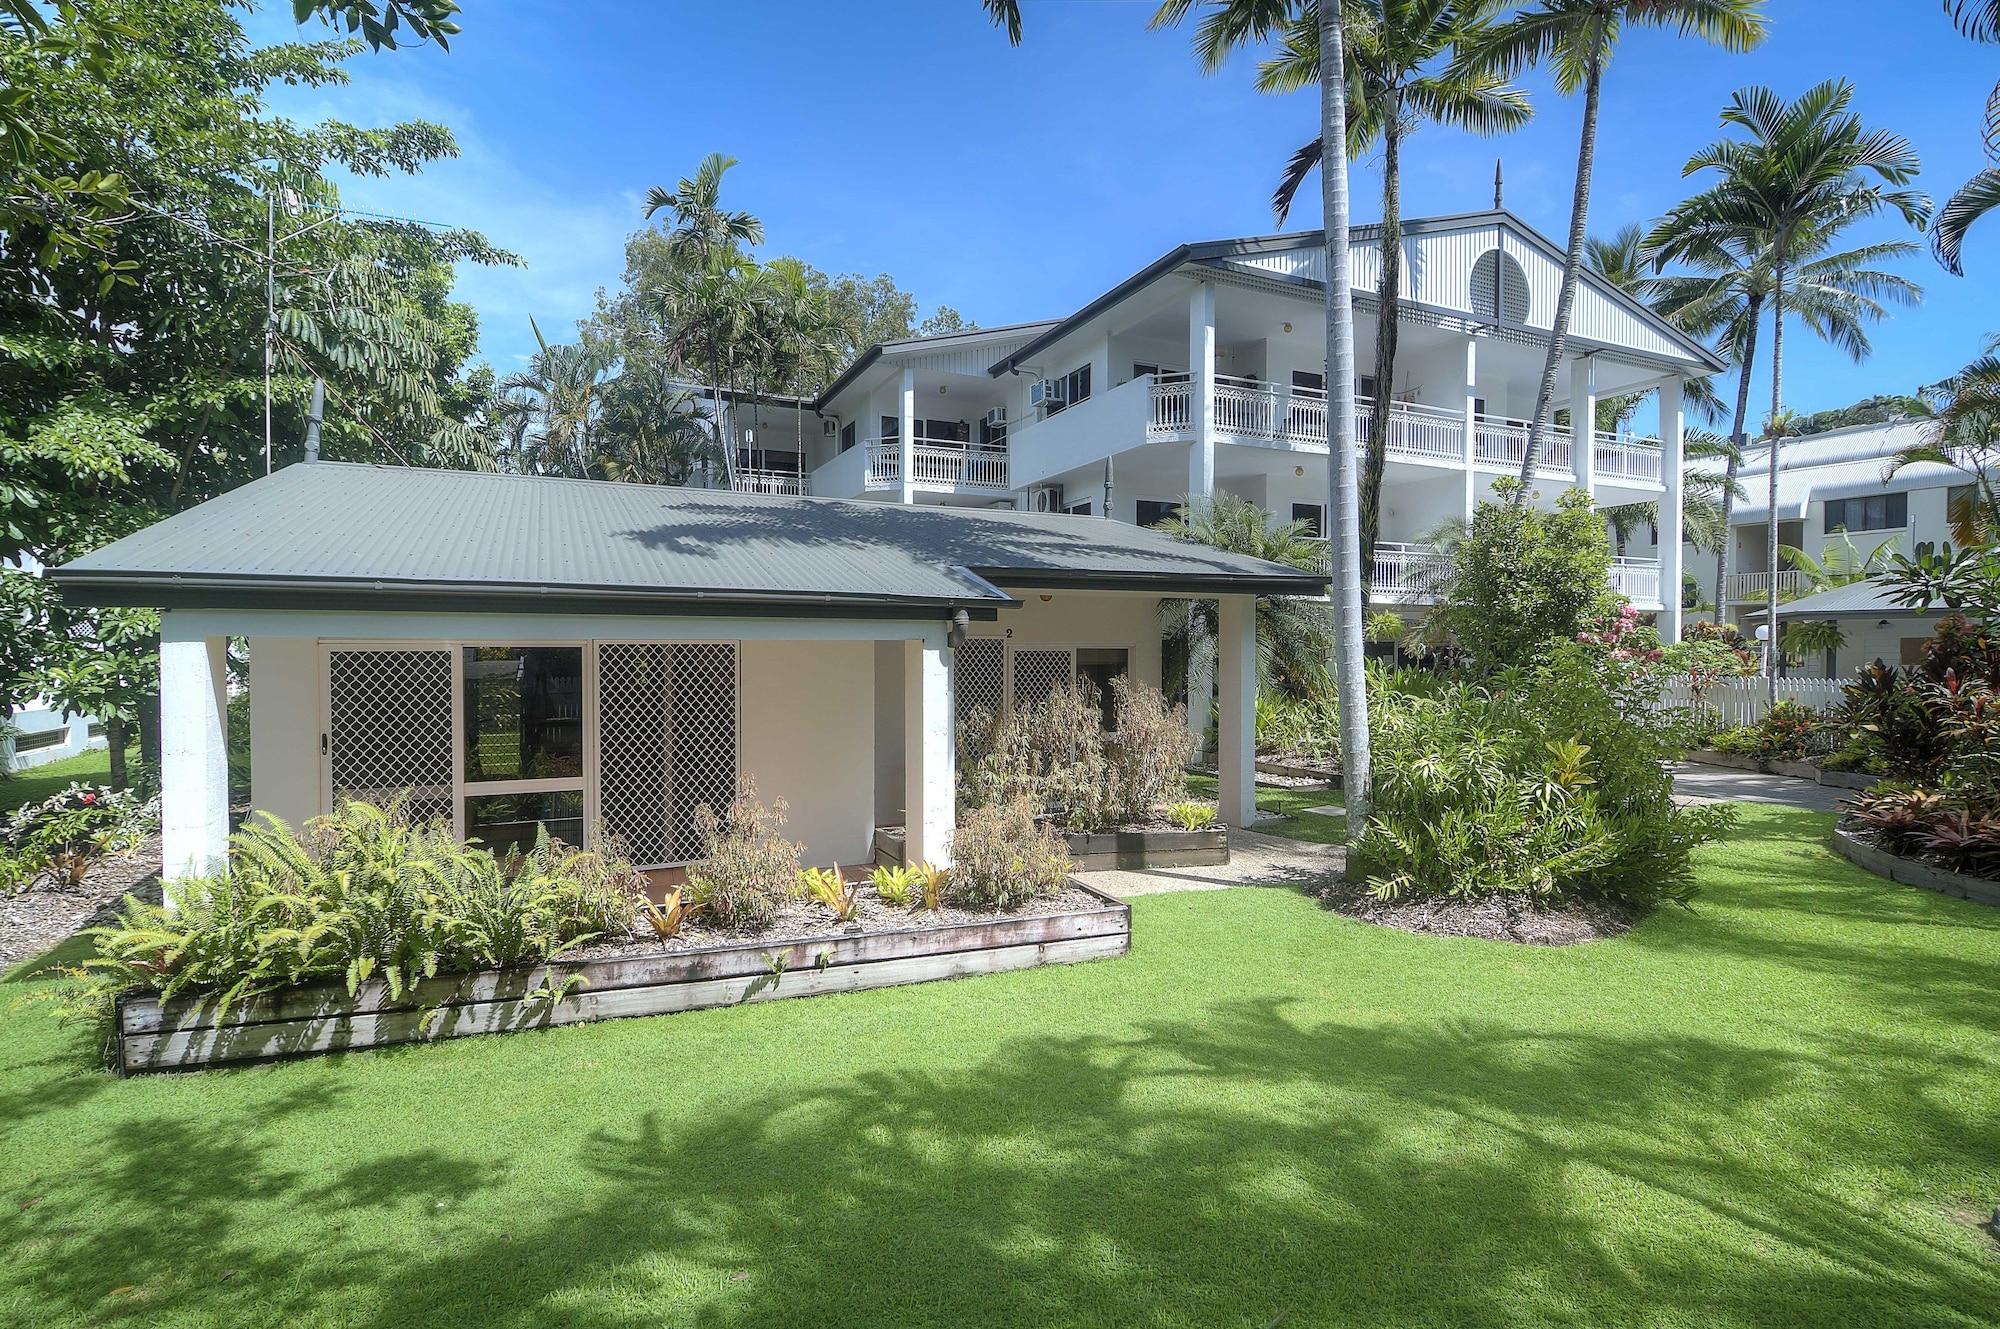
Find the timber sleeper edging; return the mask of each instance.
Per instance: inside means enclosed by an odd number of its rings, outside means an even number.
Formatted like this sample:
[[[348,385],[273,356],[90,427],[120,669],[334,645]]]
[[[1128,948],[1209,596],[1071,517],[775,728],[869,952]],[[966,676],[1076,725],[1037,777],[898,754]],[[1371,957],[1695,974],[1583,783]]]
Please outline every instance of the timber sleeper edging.
[[[1840,827],[1836,827],[1829,842],[1836,853],[1870,872],[1901,884],[1918,887],[1992,906],[2000,906],[2000,882],[1953,872],[1891,853]]]
[[[1070,885],[1095,899],[1097,907],[1072,912],[849,934],[780,938],[634,956],[445,975],[421,981],[394,998],[380,979],[369,980],[350,997],[343,984],[314,984],[263,994],[233,1007],[224,1020],[216,1018],[213,1000],[181,996],[163,1003],[151,992],[127,992],[117,1004],[120,1073],[192,1068],[569,1024],[888,986],[1117,956],[1130,950],[1130,907],[1078,881]]]

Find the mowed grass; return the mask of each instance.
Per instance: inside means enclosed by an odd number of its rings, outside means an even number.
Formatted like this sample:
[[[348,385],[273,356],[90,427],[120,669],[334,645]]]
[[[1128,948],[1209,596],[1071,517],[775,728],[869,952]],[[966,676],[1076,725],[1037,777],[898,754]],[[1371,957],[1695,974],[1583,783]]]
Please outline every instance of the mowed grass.
[[[25,769],[0,781],[0,809],[9,813],[23,805],[42,801],[77,782],[103,784],[109,781],[110,755],[107,749],[97,748],[86,750],[76,755]],[[134,765],[138,762],[138,747],[133,747],[128,750],[128,762]]]
[[[1292,891],[1254,888],[1138,899],[1132,956],[1077,967],[189,1075],[119,1081],[87,1068],[84,1041],[32,1006],[0,1017],[0,1323],[24,1325],[588,1326],[997,1325],[1980,1325],[2000,1323],[2000,1249],[1976,1225],[2000,1198],[2000,912],[1880,882],[1824,851],[1825,816],[1758,808],[1730,841],[1704,852],[1700,908],[1661,913],[1621,940],[1558,950],[1419,938],[1332,916]]]

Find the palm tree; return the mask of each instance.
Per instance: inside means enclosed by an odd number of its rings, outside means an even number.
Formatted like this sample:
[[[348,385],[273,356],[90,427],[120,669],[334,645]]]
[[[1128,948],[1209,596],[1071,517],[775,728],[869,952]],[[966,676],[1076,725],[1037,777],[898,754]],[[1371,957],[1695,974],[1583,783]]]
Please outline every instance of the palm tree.
[[[1183,540],[1312,571],[1320,568],[1324,548],[1303,521],[1277,522],[1261,507],[1225,491],[1208,498],[1190,496],[1157,529]],[[1325,676],[1331,626],[1323,602],[1299,597],[1259,597],[1256,612],[1259,676],[1267,689],[1298,691],[1314,688]],[[1170,694],[1186,688],[1191,676],[1200,672],[1220,628],[1215,600],[1163,600],[1159,608],[1166,650],[1163,685]]]
[[[1996,84],[1988,99],[1983,143],[1990,165],[1980,170],[1953,194],[1938,215],[1932,237],[1933,250],[1940,263],[1954,275],[1962,275],[1960,256],[1964,237],[1974,223],[2000,205],[2000,84]],[[1947,0],[1947,5],[1962,33],[1980,43],[2000,41],[2000,0]]]
[[[1371,809],[1369,749],[1354,433],[1354,362],[1349,236],[1347,95],[1345,61],[1346,24],[1343,4],[1316,6],[1320,60],[1322,181],[1329,434],[1329,512],[1332,518],[1331,562],[1334,575],[1335,672],[1339,681],[1345,804],[1350,835],[1359,838]],[[1211,42],[1223,49],[1271,40],[1291,30],[1312,0],[1211,0],[1211,12],[1201,23],[1197,43]],[[1022,33],[1018,0],[980,0],[990,19],[1018,46]],[[1177,24],[1194,8],[1195,0],[1163,0],[1153,19],[1154,27]]]
[[[1707,242],[1761,245],[1768,268],[1768,298],[1773,320],[1771,421],[1783,421],[1785,312],[1796,294],[1789,285],[1798,264],[1823,250],[1847,225],[1892,210],[1920,231],[1929,219],[1930,203],[1921,192],[1904,188],[1917,174],[1918,158],[1906,138],[1868,129],[1851,109],[1852,85],[1829,79],[1790,103],[1763,86],[1739,90],[1721,115],[1724,124],[1747,130],[1748,140],[1724,139],[1694,154],[1683,175],[1716,170],[1719,182],[1675,208],[1661,229],[1678,238],[1660,251],[1666,257],[1701,252]],[[1871,280],[1862,264],[1896,251],[1870,247],[1830,286],[1830,297],[1850,315],[1838,325],[1858,335],[1862,318],[1854,299],[1914,299],[1917,288],[1899,279]],[[1770,569],[1778,568],[1776,497],[1783,430],[1767,428],[1769,509],[1767,545]],[[1774,575],[1767,593],[1767,623],[1776,624],[1777,585]],[[1770,695],[1775,703],[1777,651],[1766,653]],[[1866,351],[1866,336],[1849,346]]]
[[[592,437],[601,412],[601,393],[613,357],[602,347],[590,344],[550,344],[530,318],[538,349],[526,369],[505,377],[498,386],[505,402],[505,413],[516,418],[518,424],[508,432],[517,446],[515,463],[523,473],[585,478],[591,457]]]
[[[1917,415],[1931,423],[1926,438],[1901,450],[1891,461],[1886,476],[1914,463],[1928,462],[1951,467],[1968,477],[1961,497],[1955,496],[1947,511],[1953,537],[1964,549],[1990,545],[2000,533],[2000,342],[1990,343],[1984,356],[1940,384],[1927,388],[1912,407]]]
[[[1467,56],[1474,65],[1513,75],[1530,64],[1551,64],[1557,90],[1567,96],[1582,90],[1584,103],[1567,254],[1542,375],[1514,502],[1524,502],[1551,429],[1553,400],[1584,258],[1603,74],[1626,25],[1671,29],[1683,36],[1694,36],[1739,53],[1759,45],[1766,31],[1759,0],[1536,0],[1535,4],[1492,30],[1480,48]]]
[[[812,285],[807,265],[794,258],[778,258],[767,265],[767,297],[775,331],[775,381],[795,393],[804,393],[830,379],[855,336],[825,287]],[[795,411],[795,448],[803,466],[805,451],[802,411]]]
[[[1395,381],[1401,298],[1401,153],[1404,137],[1423,123],[1443,124],[1482,134],[1504,133],[1525,124],[1532,114],[1526,94],[1493,72],[1447,60],[1484,39],[1486,0],[1348,0],[1355,14],[1347,82],[1349,153],[1359,154],[1379,139],[1383,149],[1383,185],[1379,248],[1381,259],[1373,378],[1385,399],[1372,414],[1359,495],[1361,577],[1364,597],[1371,582],[1387,453],[1388,396]],[[1266,93],[1290,93],[1319,81],[1318,0],[1309,0],[1288,27],[1280,53],[1261,65],[1257,86]],[[1320,164],[1322,145],[1317,137],[1293,155],[1272,198],[1277,221],[1282,224],[1306,175]],[[1212,69],[1227,57],[1228,48],[1200,47],[1202,56]]]

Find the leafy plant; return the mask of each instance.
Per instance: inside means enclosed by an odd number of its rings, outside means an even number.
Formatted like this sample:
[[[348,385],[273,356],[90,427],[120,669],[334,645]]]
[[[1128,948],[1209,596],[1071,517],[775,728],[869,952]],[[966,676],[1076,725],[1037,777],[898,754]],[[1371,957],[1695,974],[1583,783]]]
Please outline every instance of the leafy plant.
[[[1168,814],[1173,821],[1184,830],[1192,831],[1204,829],[1214,824],[1217,818],[1217,810],[1213,805],[1191,800],[1184,800],[1168,805]]]
[[[1054,828],[1038,820],[1032,801],[1018,796],[1005,803],[976,807],[961,817],[953,839],[953,864],[948,882],[951,902],[973,910],[1006,910],[1016,908],[1035,898],[1059,893],[1074,866],[1064,841]]]
[[[838,867],[810,867],[799,872],[800,885],[806,895],[832,912],[836,921],[845,923],[854,918],[859,908],[860,900],[858,884],[847,881]]]
[[[878,865],[872,870],[871,883],[878,897],[887,904],[898,907],[907,907],[911,904],[919,873],[918,867],[910,866]]]
[[[661,902],[655,903],[648,899],[642,900],[640,914],[660,940],[667,941],[678,937],[685,924],[688,910],[684,903],[682,886],[667,889]]]
[[[944,902],[949,884],[950,874],[947,870],[929,862],[917,864],[914,870],[917,901],[924,910],[934,911],[940,908]]]
[[[771,921],[787,901],[797,897],[801,846],[781,837],[788,805],[780,798],[767,808],[758,802],[754,782],[745,776],[732,803],[719,815],[708,803],[698,806],[696,816],[704,856],[687,870],[687,899],[724,928],[757,928]]]
[[[1552,513],[1513,501],[1520,487],[1517,481],[1503,479],[1495,483],[1495,500],[1480,502],[1463,538],[1451,549],[1452,576],[1433,617],[1465,653],[1474,671],[1486,674],[1507,666],[1526,666],[1546,656],[1553,643],[1574,640],[1607,615],[1615,602],[1608,587],[1611,553],[1605,523],[1588,496],[1573,488],[1561,494]]]
[[[0,825],[0,890],[29,888],[39,883],[66,890],[79,889],[89,872],[105,855],[133,847],[157,822],[157,804],[140,801],[132,792],[75,783],[37,803],[22,805]]]
[[[1014,711],[998,723],[982,712],[961,729],[961,800],[973,806],[992,806],[1025,797],[1040,814],[1079,830],[1094,830],[1142,818],[1162,801],[1176,796],[1185,789],[1185,767],[1195,756],[1195,742],[1187,727],[1183,708],[1168,706],[1159,692],[1121,679],[1112,680],[1112,706],[1119,727],[1115,735],[1104,732],[1100,700],[1088,680],[1059,685],[1039,704]]]

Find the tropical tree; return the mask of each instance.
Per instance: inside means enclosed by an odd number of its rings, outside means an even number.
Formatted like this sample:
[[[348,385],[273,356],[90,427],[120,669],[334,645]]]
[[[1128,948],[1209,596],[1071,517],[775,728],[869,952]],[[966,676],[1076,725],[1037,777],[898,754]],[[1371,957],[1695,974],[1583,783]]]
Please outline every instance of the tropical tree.
[[[1537,0],[1531,6],[1491,30],[1479,48],[1466,56],[1475,66],[1514,75],[1529,64],[1550,66],[1557,90],[1566,96],[1583,92],[1583,114],[1566,258],[1536,402],[1513,501],[1524,502],[1550,434],[1554,396],[1584,261],[1603,75],[1626,26],[1670,29],[1682,36],[1695,36],[1736,53],[1758,45],[1766,33],[1761,0]]]
[[[1350,834],[1359,838],[1372,808],[1355,445],[1354,367],[1349,231],[1346,18],[1343,4],[1317,6],[1320,59],[1321,143],[1329,441],[1330,558],[1333,574],[1335,669],[1339,689],[1345,808]],[[1294,30],[1309,0],[1212,0],[1198,30],[1197,44],[1225,49],[1277,39]],[[1018,46],[1023,32],[1018,0],[980,0],[988,16]],[[1154,27],[1178,24],[1196,8],[1195,0],[1163,0],[1153,19]]]
[[[1502,133],[1523,126],[1532,115],[1526,94],[1493,72],[1453,58],[1484,40],[1486,0],[1347,0],[1353,28],[1347,65],[1348,149],[1356,155],[1380,141],[1383,157],[1382,205],[1378,248],[1381,256],[1373,377],[1383,398],[1371,415],[1358,499],[1361,572],[1364,602],[1372,579],[1387,454],[1388,401],[1395,379],[1402,294],[1401,164],[1403,139],[1424,123],[1441,124],[1483,134]],[[1257,86],[1268,93],[1289,93],[1319,82],[1318,0],[1307,0],[1286,31],[1280,52],[1261,66]],[[1317,136],[1292,156],[1273,196],[1274,213],[1282,224],[1306,175],[1319,166],[1323,146]],[[1197,51],[1212,70],[1228,57],[1228,47],[1206,45],[1198,38]]]
[[[550,344],[531,318],[531,327],[539,347],[526,368],[501,380],[499,387],[508,412],[524,417],[528,427],[516,435],[521,450],[509,460],[523,473],[585,478],[594,459],[593,435],[603,408],[602,392],[613,360],[606,348],[588,344]]]
[[[1772,421],[1783,420],[1785,314],[1799,294],[1794,288],[1798,265],[1821,253],[1848,225],[1890,211],[1921,231],[1930,214],[1929,198],[1905,186],[1918,174],[1918,158],[1906,138],[1884,131],[1868,129],[1851,109],[1852,85],[1829,79],[1790,102],[1764,86],[1739,90],[1722,113],[1723,124],[1747,131],[1747,139],[1724,139],[1691,156],[1683,175],[1715,171],[1719,181],[1677,207],[1662,225],[1664,259],[1731,244],[1760,247],[1768,272],[1768,301],[1772,314]],[[1846,336],[1850,351],[1866,349],[1866,337],[1854,340],[1866,318],[1867,301],[1915,299],[1916,287],[1863,266],[1899,251],[1870,247],[1850,264],[1834,264],[1821,295],[1845,316],[1822,325],[1836,338]],[[1784,431],[1772,426],[1765,431],[1769,442],[1768,567],[1778,568],[1776,497]],[[1777,651],[1766,652],[1770,694],[1775,702]],[[1767,591],[1767,623],[1776,623],[1776,577]]]
[[[1973,224],[2000,205],[2000,83],[1996,83],[1988,98],[1984,131],[1984,148],[1990,164],[1971,177],[1948,200],[1938,214],[1932,234],[1933,250],[1939,262],[1954,275],[1962,275],[1961,254],[1963,239]],[[2000,0],[1945,0],[1945,6],[1962,32],[1975,41],[1991,43],[2000,40]]]
[[[1311,571],[1322,567],[1323,545],[1301,521],[1278,522],[1262,507],[1223,491],[1208,498],[1188,496],[1179,508],[1156,528],[1179,539]],[[1259,677],[1266,690],[1297,692],[1320,690],[1327,675],[1331,625],[1325,603],[1300,596],[1259,597],[1256,612]],[[1165,649],[1163,685],[1171,695],[1188,687],[1190,678],[1213,666],[1211,653],[1220,629],[1215,600],[1163,600],[1159,606]]]
[[[1926,388],[1912,406],[1913,412],[1930,423],[1926,438],[1901,450],[1889,463],[1888,476],[1909,465],[1926,462],[1952,467],[1966,476],[1966,483],[1952,495],[1947,514],[1954,538],[1966,550],[1989,547],[2000,534],[2000,340],[1989,345],[1984,356],[1942,383]]]

